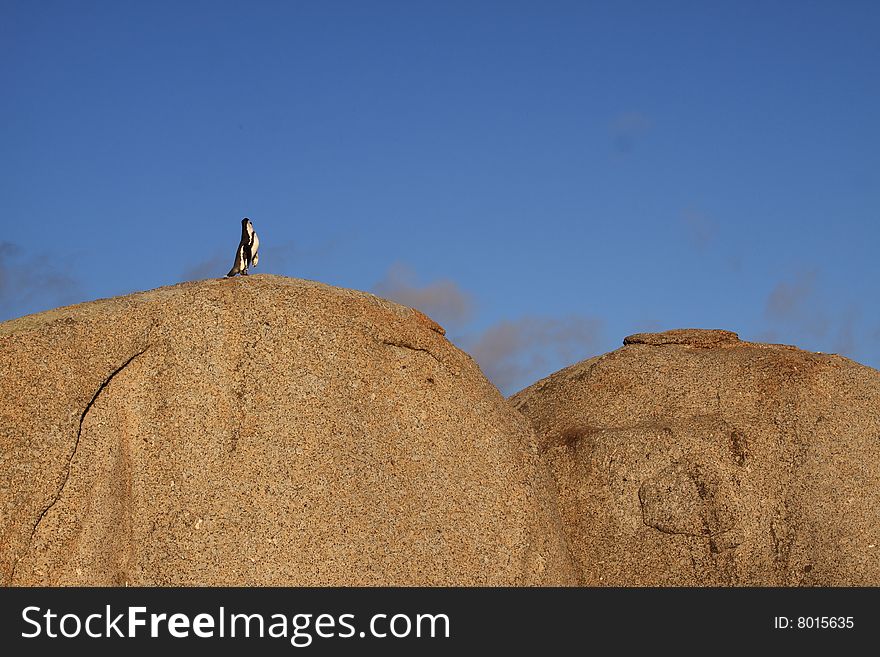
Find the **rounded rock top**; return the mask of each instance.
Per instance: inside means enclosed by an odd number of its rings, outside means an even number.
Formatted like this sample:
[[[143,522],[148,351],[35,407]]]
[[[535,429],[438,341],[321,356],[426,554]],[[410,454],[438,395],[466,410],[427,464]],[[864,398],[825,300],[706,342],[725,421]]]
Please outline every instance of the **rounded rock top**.
[[[718,329],[676,329],[655,333],[641,333],[630,335],[623,340],[624,345],[642,344],[654,346],[673,345],[680,345],[703,348],[718,347],[742,343],[737,333],[730,331]]]

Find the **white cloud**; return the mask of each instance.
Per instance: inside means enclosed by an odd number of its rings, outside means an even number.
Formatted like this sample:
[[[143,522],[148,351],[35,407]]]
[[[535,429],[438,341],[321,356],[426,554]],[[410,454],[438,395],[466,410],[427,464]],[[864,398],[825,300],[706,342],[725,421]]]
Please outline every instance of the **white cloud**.
[[[529,316],[518,319],[502,321],[488,328],[474,341],[469,350],[487,377],[500,389],[506,390],[515,385],[528,385],[538,372],[561,361],[563,366],[576,362],[592,354],[600,336],[603,322],[595,318],[572,316],[563,319]]]
[[[414,270],[401,263],[396,263],[389,268],[384,278],[374,286],[373,291],[380,296],[417,309],[429,316],[442,325],[450,324],[458,325],[469,320],[472,314],[473,304],[471,297],[460,289],[457,283],[448,279],[441,279],[425,285],[418,285]]]

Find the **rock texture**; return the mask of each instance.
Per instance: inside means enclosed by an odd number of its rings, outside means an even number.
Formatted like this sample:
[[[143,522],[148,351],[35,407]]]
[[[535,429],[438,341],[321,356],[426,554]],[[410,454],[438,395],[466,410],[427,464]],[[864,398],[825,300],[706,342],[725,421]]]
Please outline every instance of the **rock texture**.
[[[576,581],[556,508],[552,483],[527,421],[512,409],[468,357],[443,338],[443,330],[420,313],[366,294],[272,275],[191,283],[60,309],[0,324],[0,375],[4,384],[0,413],[0,585],[557,585]]]
[[[561,512],[582,585],[712,585],[823,586],[880,585],[880,372],[838,356],[806,352],[790,347],[742,342],[729,331],[682,330],[630,336],[620,350],[565,368],[515,395],[511,402],[533,422],[559,488]]]

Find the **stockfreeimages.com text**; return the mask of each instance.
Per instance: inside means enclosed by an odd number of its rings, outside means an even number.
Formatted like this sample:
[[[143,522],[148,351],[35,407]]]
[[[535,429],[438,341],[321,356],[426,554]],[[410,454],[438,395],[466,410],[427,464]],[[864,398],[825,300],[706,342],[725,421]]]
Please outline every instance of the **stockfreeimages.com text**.
[[[120,637],[127,638],[169,636],[175,638],[186,638],[192,636],[209,639],[230,637],[261,638],[285,638],[295,647],[308,647],[315,638],[350,638],[354,637],[397,638],[450,638],[450,618],[445,614],[374,614],[361,630],[357,630],[354,614],[319,614],[301,613],[290,615],[275,613],[270,615],[260,614],[231,613],[221,606],[216,613],[199,613],[192,617],[183,613],[148,613],[147,608],[142,606],[126,607],[124,612],[114,613],[107,604],[104,610],[84,616],[76,613],[59,613],[32,605],[22,609],[22,619],[26,624],[26,630],[21,633],[22,638],[73,638],[83,636],[94,638]]]

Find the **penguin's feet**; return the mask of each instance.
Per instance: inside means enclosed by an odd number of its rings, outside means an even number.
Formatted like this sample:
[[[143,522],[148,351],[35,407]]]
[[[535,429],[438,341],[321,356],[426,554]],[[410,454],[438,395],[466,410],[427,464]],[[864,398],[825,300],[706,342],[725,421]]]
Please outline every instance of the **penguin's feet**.
[[[244,276],[247,276],[248,274],[247,268],[240,273]]]

